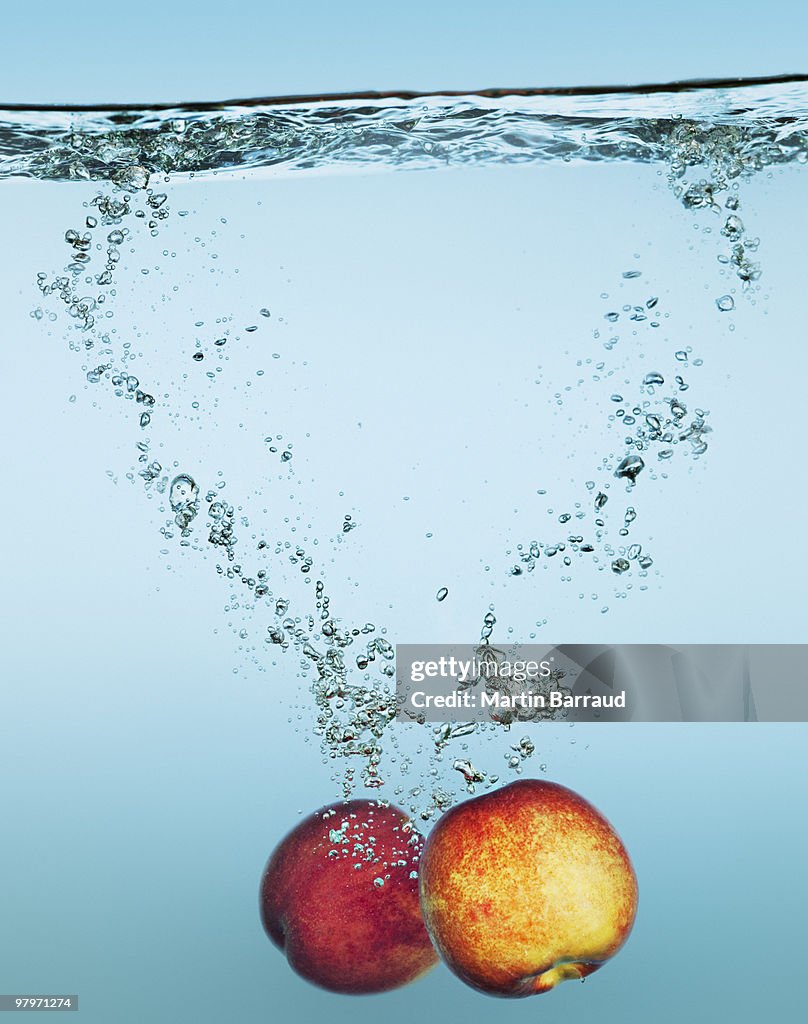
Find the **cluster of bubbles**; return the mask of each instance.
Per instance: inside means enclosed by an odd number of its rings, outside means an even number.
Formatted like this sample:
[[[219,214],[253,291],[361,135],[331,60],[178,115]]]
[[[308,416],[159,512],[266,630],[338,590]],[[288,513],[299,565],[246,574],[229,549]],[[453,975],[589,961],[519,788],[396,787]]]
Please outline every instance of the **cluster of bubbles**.
[[[516,559],[506,571],[515,578],[532,573],[541,565],[559,565],[562,581],[571,582],[573,563],[587,558],[598,571],[617,577],[635,576],[645,581],[655,559],[642,543],[630,538],[638,515],[633,492],[645,477],[657,478],[658,470],[665,471],[677,451],[696,460],[708,450],[708,410],[691,406],[684,396],[691,386],[681,372],[692,356],[687,349],[676,348],[667,356],[668,367],[636,375],[633,394],[613,392],[609,397],[611,408],[607,415],[605,427],[621,432],[620,444],[604,454],[595,470],[595,479],[585,480],[586,493],[567,510],[547,509],[554,522],[554,535],[544,540],[535,538],[516,545]],[[655,331],[664,315],[657,295],[622,304],[622,309],[608,309],[603,318],[609,328],[603,345],[608,355],[595,366],[599,376],[608,376],[608,361],[621,339],[620,324],[623,320],[643,342],[642,330]],[[622,279],[640,288],[642,271],[623,271]],[[609,532],[610,522],[616,523],[617,538],[612,542]],[[622,483],[624,497],[615,492],[615,482]],[[593,331],[594,340],[602,339],[601,327]],[[644,345],[644,350],[655,351],[659,346]],[[695,358],[693,365],[700,366],[703,360]],[[607,292],[600,297],[609,300]]]
[[[156,235],[170,213],[167,193],[149,186],[156,173],[206,164],[201,155],[233,150],[233,139],[255,144],[257,118],[280,152],[294,126],[278,126],[280,115],[254,114],[249,133],[234,119],[164,117],[157,135],[146,124],[126,129],[113,138],[98,132],[73,132],[39,159],[50,161],[48,174],[77,178],[104,178],[108,182],[91,201],[83,224],[64,232],[69,258],[63,274],[36,276],[43,299],[61,301],[76,330],[69,335],[71,347],[88,359],[87,384],[109,386],[119,399],[131,402],[140,436],[136,443],[143,487],[163,496],[168,517],[161,532],[186,547],[213,549],[221,558],[216,572],[245,589],[270,618],[265,639],[273,648],[295,655],[314,700],[314,730],[326,759],[344,767],[337,774],[346,797],[358,786],[376,790],[384,784],[383,755],[389,740],[399,779],[394,795],[426,821],[457,799],[443,769],[447,762],[464,791],[496,785],[500,774],[474,766],[468,755],[470,738],[493,732],[510,740],[513,726],[547,716],[536,709],[509,711],[490,723],[449,723],[431,727],[413,755],[428,759],[429,768],[412,787],[404,781],[413,763],[411,755],[396,753],[396,733],[389,728],[396,715],[394,648],[376,623],[348,625],[338,613],[312,554],[301,545],[260,540],[255,548],[261,567],[248,568],[249,553],[238,552],[237,507],[223,498],[220,483],[206,489],[178,466],[167,468],[150,454],[156,400],[132,371],[134,355],[126,342],[118,352],[105,329],[124,242],[132,242],[136,225]],[[551,513],[560,528],[551,538],[519,544],[508,574],[522,578],[544,563],[556,563],[568,570],[576,559],[589,558],[611,577],[645,576],[654,564],[652,556],[630,534],[637,518],[635,488],[680,451],[695,459],[707,452],[708,412],[683,397],[690,386],[679,371],[690,360],[687,349],[673,351],[670,371],[664,366],[637,378],[632,395],[612,394],[607,426],[621,432],[620,442],[603,459],[580,501],[567,511]],[[671,188],[687,209],[719,214],[728,249],[719,256],[748,290],[760,278],[760,267],[753,259],[759,242],[748,233],[739,215],[740,201],[732,184],[747,173],[787,159],[766,140],[751,147],[746,129],[684,121],[651,124],[656,134],[655,158],[667,159]],[[311,608],[294,610],[289,596],[273,592],[265,558],[273,554],[286,556],[302,575],[315,578]],[[655,330],[660,324],[659,298],[645,294],[603,315],[608,326],[607,353],[615,349],[621,320],[638,329]],[[504,752],[505,769],[516,774],[535,752],[534,742],[526,735]],[[494,658],[501,655],[492,644],[496,610],[489,606],[482,618],[479,650]],[[334,854],[339,857],[353,826],[343,822],[333,829]],[[279,452],[275,438],[266,438],[271,450],[287,463],[292,457],[290,446]],[[732,295],[715,299],[720,313],[735,308]],[[631,269],[622,278],[640,288],[641,272]],[[418,128],[416,122],[395,129],[411,138]],[[341,531],[346,534],[358,525],[346,514]],[[445,585],[434,595],[439,603],[450,597]],[[560,675],[543,684],[563,689]],[[609,519],[616,523],[617,540],[610,540]],[[129,151],[138,153],[136,161],[120,164]],[[323,117],[317,130],[337,124]],[[198,362],[205,357],[200,348],[192,357]],[[564,146],[556,124],[556,145]],[[383,131],[392,130],[386,113]],[[614,493],[619,483],[626,500]]]
[[[417,879],[422,840],[410,821],[399,821],[389,809],[389,802],[378,799],[370,802],[364,809],[354,810],[332,807],[325,809],[321,815],[329,848],[327,854],[328,859],[350,862],[355,871],[369,871],[373,876],[373,886],[381,889],[390,883],[394,884],[403,877]],[[385,838],[380,843],[376,832],[383,832]]]
[[[740,178],[769,164],[759,146],[745,145],[742,131],[731,126],[710,126],[683,122],[670,133],[668,155],[670,164],[669,181],[673,192],[686,209],[700,211],[705,210],[720,218],[720,235],[727,239],[729,250],[718,255],[719,261],[733,270],[746,291],[759,279],[762,273],[756,257],[760,239],[749,234],[739,214],[740,199],[731,186]],[[716,299],[716,306],[722,313],[734,310],[735,304],[731,295],[724,295]],[[695,178],[689,173],[695,166],[701,177]]]
[[[68,228],[63,237],[69,248],[69,260],[63,274],[50,277],[44,272],[37,273],[37,285],[43,297],[60,299],[79,332],[80,340],[71,340],[71,347],[84,353],[92,352],[98,361],[85,372],[87,382],[94,385],[106,382],[113,388],[116,396],[134,402],[139,426],[144,430],[150,425],[156,397],[142,387],[137,376],[129,372],[128,365],[134,358],[130,343],[124,343],[122,352],[116,355],[110,334],[100,329],[96,318],[112,316],[106,307],[114,294],[115,276],[121,257],[121,247],[131,234],[123,221],[131,216],[146,223],[152,234],[157,235],[160,225],[169,215],[166,194],[147,190],[143,205],[137,204],[129,190],[118,193],[98,193],[89,205],[94,212],[86,215],[83,228]],[[119,177],[129,183],[130,188],[147,189],[150,175],[143,167],[135,167]],[[155,479],[160,472],[155,463],[147,468],[149,481]],[[32,312],[40,320],[43,313],[41,306]],[[102,242],[96,241],[98,231],[105,235]]]

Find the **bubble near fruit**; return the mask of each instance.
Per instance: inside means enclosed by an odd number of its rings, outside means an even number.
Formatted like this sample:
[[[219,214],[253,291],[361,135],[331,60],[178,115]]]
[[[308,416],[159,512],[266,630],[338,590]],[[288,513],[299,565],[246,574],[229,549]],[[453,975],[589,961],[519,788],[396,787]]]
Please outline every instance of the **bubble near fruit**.
[[[441,956],[452,971],[473,988],[492,995],[517,997],[546,992],[564,979],[581,979],[597,970],[623,946],[631,930],[637,909],[638,891],[635,874],[626,849],[610,823],[585,799],[563,786],[541,780],[522,780],[455,806],[439,820],[428,837],[421,859],[420,876],[421,903],[426,926]]]
[[[283,951],[293,969],[309,981],[331,991],[352,994],[379,993],[411,982],[433,966],[438,959],[424,926],[420,910],[417,873],[424,840],[402,810],[382,802],[355,799],[322,808],[298,824],[278,845],[266,865],[260,888],[260,917],[270,939]]]

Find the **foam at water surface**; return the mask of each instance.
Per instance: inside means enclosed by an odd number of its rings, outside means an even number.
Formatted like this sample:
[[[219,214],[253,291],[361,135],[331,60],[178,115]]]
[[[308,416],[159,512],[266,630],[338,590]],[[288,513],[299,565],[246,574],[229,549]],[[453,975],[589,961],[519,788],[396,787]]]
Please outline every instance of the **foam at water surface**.
[[[732,145],[739,172],[805,159],[808,136],[808,84],[803,76],[754,82],[691,83],[606,90],[487,90],[465,94],[372,94],[137,108],[48,108],[0,107],[0,176],[27,176],[51,180],[106,180],[136,165],[151,173],[181,174],[270,168],[277,172],[400,167],[435,167],[455,164],[552,160],[605,160],[670,161],[673,132],[678,124],[680,157],[697,159],[704,146],[726,145],[727,135],[714,129],[733,128]],[[682,136],[694,133],[686,145]]]

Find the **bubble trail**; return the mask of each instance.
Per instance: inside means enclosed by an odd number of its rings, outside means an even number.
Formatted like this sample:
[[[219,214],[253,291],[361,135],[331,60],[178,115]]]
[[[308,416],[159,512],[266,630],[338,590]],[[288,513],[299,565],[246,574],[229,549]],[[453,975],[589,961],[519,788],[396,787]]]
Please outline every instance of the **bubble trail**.
[[[689,217],[715,219],[722,271],[736,282],[728,293],[709,299],[716,320],[741,311],[742,299],[757,288],[762,271],[750,216],[741,203],[739,184],[765,169],[808,162],[808,85],[804,78],[715,86],[671,85],[642,90],[485,92],[471,95],[391,96],[288,100],[120,111],[0,109],[0,176],[99,183],[85,213],[59,232],[66,248],[63,272],[36,275],[40,296],[63,313],[68,342],[81,358],[87,386],[110,392],[131,420],[142,487],[168,503],[162,535],[196,551],[211,549],[221,558],[216,572],[254,600],[269,649],[292,654],[312,692],[315,734],[326,759],[347,767],[334,775],[346,796],[358,785],[379,790],[391,768],[382,764],[396,709],[394,647],[376,623],[347,624],[336,611],[320,563],[292,534],[248,552],[239,545],[239,505],[221,495],[218,482],[205,485],[200,467],[172,464],[154,436],[164,414],[171,412],[171,396],[157,398],[137,373],[135,356],[103,328],[112,310],[126,250],[159,233],[171,215],[171,184],[185,176],[272,168],[292,173],[349,167],[358,170],[564,161],[655,163],[666,169],[669,188]],[[608,579],[629,578],[654,566],[654,558],[631,538],[642,490],[678,452],[697,459],[707,452],[708,410],[682,400],[698,358],[679,342],[665,362],[604,398],[608,429],[619,432],[578,503],[553,513],[554,535],[518,545],[508,575],[524,578],[542,566],[555,566],[570,579],[574,559],[596,561]],[[437,768],[447,743],[460,747],[451,767],[465,786],[497,784],[496,773],[475,766],[462,745],[482,731],[476,723],[461,723],[428,737],[428,768],[409,794],[410,810],[426,820],[449,806],[458,795]],[[629,330],[654,332],[666,305],[639,268],[614,272],[631,292],[630,303],[609,302],[597,322],[609,337],[599,342],[610,356]],[[271,578],[281,556],[313,582],[313,600],[298,605],[276,590]],[[225,329],[199,346],[188,361],[189,371],[202,372],[234,341]],[[240,320],[246,334],[275,325],[274,300],[262,295]],[[479,649],[496,660],[494,606],[483,613]],[[276,434],[267,438],[268,451],[291,475],[298,461]],[[506,766],[517,773],[534,748],[528,736],[506,751]],[[350,514],[336,528],[347,543],[359,523]],[[506,716],[495,728],[509,728],[519,718]],[[444,585],[434,595],[439,604],[450,594]],[[609,540],[610,521],[620,541]],[[626,490],[633,506],[617,495]]]

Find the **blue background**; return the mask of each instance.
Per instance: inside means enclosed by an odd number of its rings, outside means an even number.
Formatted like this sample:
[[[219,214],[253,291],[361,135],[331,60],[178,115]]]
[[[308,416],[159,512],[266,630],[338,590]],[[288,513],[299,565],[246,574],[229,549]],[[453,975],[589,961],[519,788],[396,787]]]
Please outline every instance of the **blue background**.
[[[803,181],[793,169],[745,186],[743,215],[760,226],[766,293],[756,306],[740,303],[732,336],[712,300],[731,286],[715,264],[716,241],[670,197],[657,169],[602,166],[179,184],[170,190],[175,215],[157,240],[140,238],[121,269],[116,324],[142,348],[140,367],[178,417],[156,428],[171,458],[207,484],[223,466],[232,500],[240,495],[256,530],[266,504],[271,528],[289,511],[313,537],[337,535],[344,511],[363,521],[346,545],[323,543],[332,589],[353,620],[386,622],[394,639],[442,640],[476,630],[485,601],[496,600],[501,625],[524,635],[545,617],[551,641],[803,642],[804,556],[793,542],[804,521],[805,483],[795,468],[808,358],[801,337]],[[125,480],[138,434],[131,411],[85,385],[79,359],[62,342],[62,326],[32,321],[35,273],[63,265],[65,227],[79,225],[93,188],[1,182],[6,358],[0,389],[7,427],[5,580],[0,637],[0,991],[78,991],[85,1021],[403,1021],[426,1015],[450,1022],[535,1018],[568,1022],[795,1019],[802,1002],[793,961],[803,943],[808,835],[801,785],[808,763],[805,725],[552,727],[531,732],[548,776],[580,790],[615,822],[636,862],[642,903],[634,936],[617,959],[582,986],[568,984],[538,1001],[494,1002],[467,990],[441,966],[411,989],[358,1001],[322,993],[296,978],[261,933],[255,903],[265,857],[298,816],[333,798],[335,788],[310,731],[310,701],[291,657],[271,665],[262,637],[265,622],[236,606],[206,560],[163,543],[159,511]],[[559,5],[307,5],[305,12],[264,5],[80,5],[45,4],[4,14],[7,48],[0,70],[0,95],[8,102],[170,101],[273,93],[637,81],[801,70],[808,17],[798,5]],[[575,500],[603,450],[604,398],[576,360],[604,357],[590,333],[602,320],[601,290],[619,296],[637,251],[644,291],[661,293],[676,336],[698,346],[706,361],[693,386],[717,423],[710,458],[642,492],[660,572],[647,593],[609,602],[581,600],[552,574],[505,585],[497,571],[504,545],[545,529],[547,503]],[[268,303],[274,319],[231,353],[219,391],[192,377],[193,323],[234,312],[246,324]],[[413,401],[426,360],[441,381],[456,373],[463,398],[497,393],[507,412],[477,429],[468,453],[456,445],[439,386]],[[294,479],[264,462],[263,435],[278,428],[296,444]],[[501,504],[478,484],[479,452],[503,452],[486,470],[507,497]],[[480,742],[472,756],[491,771],[515,737]],[[399,388],[358,385],[371,351],[375,375],[391,374]],[[548,415],[556,389],[585,378],[564,411]],[[533,476],[560,498],[535,499]],[[643,351],[630,350],[626,365],[646,369]],[[448,581],[451,599],[438,606],[433,594]],[[469,501],[451,498],[473,480]]]
[[[571,4],[503,2],[431,3],[419,0],[400,5],[312,0],[301,9],[292,4],[245,2],[234,7],[208,2],[158,4],[147,1],[131,7],[113,7],[95,0],[73,5],[45,0],[35,5],[11,5],[4,13],[5,54],[0,74],[0,96],[7,102],[123,102],[192,100],[367,89],[467,89],[496,86],[608,84],[665,81],[689,77],[747,76],[804,72],[804,40],[808,19],[804,6],[796,2],[682,2],[670,7],[632,0],[618,4],[587,2]]]

